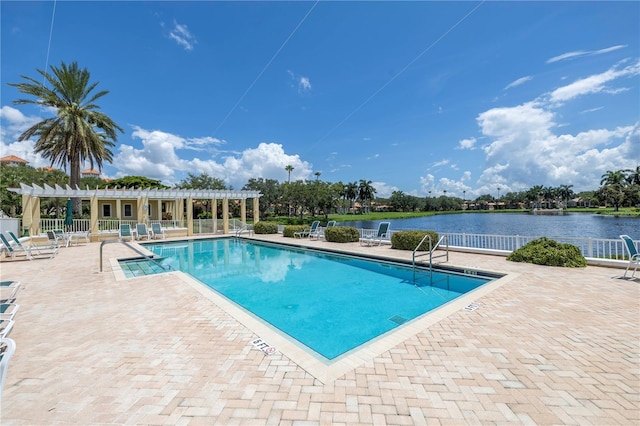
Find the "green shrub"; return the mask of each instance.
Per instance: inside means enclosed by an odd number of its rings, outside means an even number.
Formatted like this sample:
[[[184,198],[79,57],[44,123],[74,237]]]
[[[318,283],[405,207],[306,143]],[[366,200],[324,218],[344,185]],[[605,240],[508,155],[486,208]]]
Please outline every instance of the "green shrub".
[[[423,238],[427,235],[431,235],[431,244],[433,245],[437,244],[439,238],[438,233],[434,231],[429,231],[410,230],[406,231],[398,231],[394,232],[391,238],[392,248],[400,250],[408,250],[413,251]],[[428,251],[432,248],[429,245],[429,239],[427,238],[420,246],[418,250],[421,251]]]
[[[283,232],[283,236],[285,237],[294,238],[294,233],[297,232],[301,232],[309,229],[311,227],[307,225],[288,225],[284,227]]]
[[[360,233],[358,229],[354,227],[344,226],[335,226],[324,229],[324,233],[326,241],[331,242],[343,243],[350,242],[358,242],[360,238]]]
[[[532,241],[511,253],[506,259],[512,261],[530,263],[549,266],[574,267],[586,267],[586,260],[578,247],[570,244],[563,244],[545,237]]]
[[[254,232],[257,234],[276,234],[278,231],[278,224],[274,222],[260,221],[256,223],[255,223],[253,227]]]

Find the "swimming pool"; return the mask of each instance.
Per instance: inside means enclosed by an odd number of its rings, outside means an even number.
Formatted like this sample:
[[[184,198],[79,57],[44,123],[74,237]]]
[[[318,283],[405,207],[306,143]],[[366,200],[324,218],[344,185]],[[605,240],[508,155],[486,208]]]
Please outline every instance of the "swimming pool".
[[[492,280],[495,277],[471,276],[449,272],[421,270],[415,271],[409,266],[398,263],[372,260],[328,252],[232,238],[167,242],[144,244],[146,248],[162,258],[161,263],[188,274],[249,312],[265,321],[325,359],[332,360]]]

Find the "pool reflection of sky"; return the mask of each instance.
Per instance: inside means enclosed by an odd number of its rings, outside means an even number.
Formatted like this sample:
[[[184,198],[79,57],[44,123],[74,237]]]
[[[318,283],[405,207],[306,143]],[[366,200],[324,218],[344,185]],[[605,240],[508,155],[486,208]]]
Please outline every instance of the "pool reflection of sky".
[[[424,271],[420,272],[415,286],[413,270],[409,267],[326,253],[232,239],[215,239],[173,243],[161,243],[147,246],[173,268],[188,273],[213,289],[328,359],[333,359],[342,354],[487,282],[485,278]]]

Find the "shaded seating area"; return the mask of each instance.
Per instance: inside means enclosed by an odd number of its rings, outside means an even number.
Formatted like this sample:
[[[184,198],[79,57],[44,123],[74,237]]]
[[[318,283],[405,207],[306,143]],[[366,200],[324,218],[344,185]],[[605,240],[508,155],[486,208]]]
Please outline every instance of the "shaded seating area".
[[[629,258],[629,262],[626,269],[624,274],[624,278],[626,278],[628,272],[631,266],[635,265],[631,278],[634,278],[636,272],[640,263],[640,254],[637,249],[633,241],[630,236],[626,235],[620,235],[620,237],[624,242],[625,248]]]
[[[377,231],[375,235],[370,237],[364,237],[360,238],[360,242],[361,246],[381,245],[383,241],[384,242],[390,242],[390,222],[381,222],[378,227]]]
[[[320,224],[320,221],[316,220],[317,221],[313,221],[310,227],[304,230],[296,232],[294,232],[294,238],[304,238],[308,237],[313,233],[314,233],[318,232],[318,228]]]

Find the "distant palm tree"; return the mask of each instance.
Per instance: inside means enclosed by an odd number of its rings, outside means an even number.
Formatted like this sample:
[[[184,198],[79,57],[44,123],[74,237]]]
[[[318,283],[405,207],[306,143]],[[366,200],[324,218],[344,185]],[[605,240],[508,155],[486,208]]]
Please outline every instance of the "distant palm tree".
[[[358,186],[358,198],[366,205],[368,204],[370,210],[371,205],[371,201],[375,197],[376,189],[372,186],[372,182],[364,179],[361,179]]]
[[[353,205],[358,196],[358,186],[357,182],[351,182],[347,184],[346,184],[345,188],[346,196],[349,201],[349,203],[350,211],[353,207]]]
[[[69,166],[71,187],[80,185],[80,170],[83,163],[88,160],[92,169],[96,163],[98,170],[102,168],[103,161],[112,162],[112,155],[111,149],[117,140],[117,131],[124,131],[111,118],[99,111],[100,107],[94,102],[110,92],[104,90],[92,94],[98,83],[90,83],[90,72],[86,69],[80,69],[77,63],[73,61],[68,67],[63,61],[60,67],[51,66],[51,74],[41,70],[37,70],[51,86],[51,88],[31,77],[22,76],[27,82],[10,84],[23,93],[34,97],[34,99],[17,99],[14,104],[32,104],[55,109],[55,116],[43,120],[32,126],[19,136],[19,142],[33,137],[37,137],[33,152],[42,154],[44,158],[51,160],[51,165],[58,164],[63,167]],[[74,212],[81,213],[81,199],[74,199]]]
[[[317,171],[313,174],[316,176],[316,182],[321,174],[321,172]]]
[[[295,168],[291,165],[287,165],[285,168],[285,169],[288,173],[288,181],[290,184],[291,174],[291,173],[294,169]]]
[[[568,200],[574,196],[575,195],[572,189],[573,185],[561,185],[561,186],[557,188],[557,195],[563,199],[564,208],[567,208],[568,204]]]
[[[600,185],[620,185],[624,184],[625,180],[625,175],[623,170],[613,171],[608,170],[607,172],[603,174],[601,180]]]
[[[624,171],[628,173],[627,174],[626,178],[629,183],[632,184],[640,185],[640,166],[637,166],[635,170],[633,169],[628,169]]]

